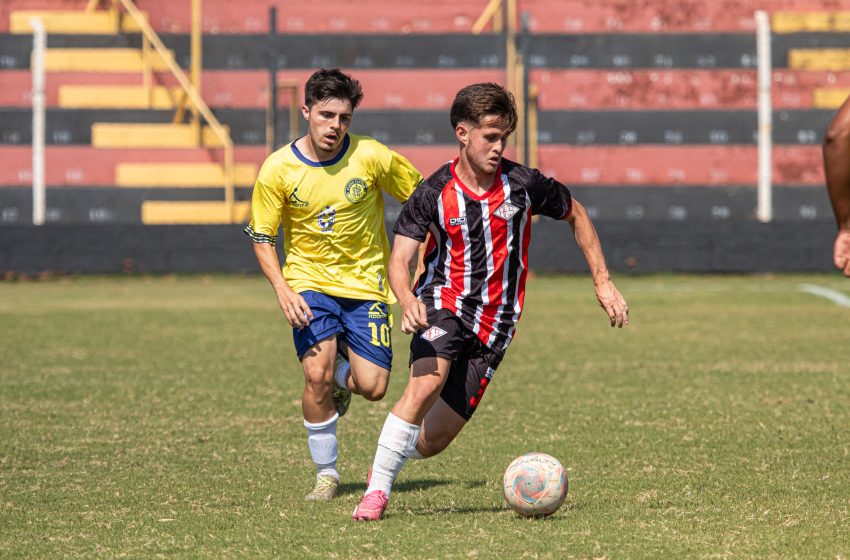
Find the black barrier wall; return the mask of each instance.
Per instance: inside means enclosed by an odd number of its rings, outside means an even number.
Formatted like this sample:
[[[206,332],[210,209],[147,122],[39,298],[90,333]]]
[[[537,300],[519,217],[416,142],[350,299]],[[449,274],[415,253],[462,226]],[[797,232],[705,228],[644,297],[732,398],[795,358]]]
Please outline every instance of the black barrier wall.
[[[137,225],[81,226],[12,226],[0,228],[0,275],[54,273],[60,274],[119,273],[203,273],[212,272],[259,273],[249,238],[241,232],[241,226],[145,226]],[[643,273],[668,271],[704,273],[832,271],[831,254],[835,226],[828,222],[763,224],[748,222],[704,223],[659,221],[625,222],[602,222],[596,224],[611,270]],[[586,266],[568,224],[542,219],[533,227],[529,269],[540,272],[583,272]]]

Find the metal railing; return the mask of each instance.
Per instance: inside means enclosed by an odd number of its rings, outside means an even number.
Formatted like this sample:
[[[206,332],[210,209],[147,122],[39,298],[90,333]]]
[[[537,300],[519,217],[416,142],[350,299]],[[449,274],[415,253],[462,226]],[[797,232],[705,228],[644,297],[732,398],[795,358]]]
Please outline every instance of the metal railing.
[[[193,114],[200,114],[221,142],[224,152],[223,173],[224,177],[225,205],[229,221],[234,222],[236,218],[234,214],[234,145],[227,130],[216,117],[202,98],[198,90],[200,79],[200,44],[198,38],[193,38],[193,56],[192,73],[197,85],[188,78],[146,19],[131,0],[112,0],[113,5],[119,3],[139,27],[143,35],[143,45],[142,54],[145,71],[150,73],[150,46],[166,65],[181,87],[184,99],[188,98]],[[193,0],[193,36],[200,35],[200,0]],[[197,128],[198,144],[201,146],[202,134],[199,120],[196,116],[193,123]],[[182,102],[178,107],[177,116],[182,120]],[[150,87],[150,75],[145,79],[146,87]],[[89,6],[98,4],[97,0],[90,0]]]

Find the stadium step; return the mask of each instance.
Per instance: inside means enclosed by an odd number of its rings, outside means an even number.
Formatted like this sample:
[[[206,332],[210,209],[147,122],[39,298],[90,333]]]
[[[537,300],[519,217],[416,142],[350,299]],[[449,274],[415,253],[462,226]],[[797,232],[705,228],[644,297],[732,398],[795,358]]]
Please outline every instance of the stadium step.
[[[132,18],[120,15],[116,12],[99,11],[89,12],[78,10],[22,10],[10,12],[9,31],[14,34],[32,34],[32,28],[30,22],[31,18],[37,18],[42,21],[48,34],[86,34],[107,35],[121,32],[139,33],[140,28]]]
[[[777,33],[827,32],[850,32],[850,11],[838,11],[836,12],[776,12],[772,14],[772,32]]]
[[[181,89],[158,86],[146,90],[143,86],[123,85],[60,85],[58,91],[58,106],[62,108],[77,109],[158,109],[162,110],[175,108],[181,96]]]
[[[226,204],[220,201],[143,201],[141,208],[142,223],[146,225],[172,225],[181,224],[190,225],[240,223],[245,223],[249,220],[250,208],[250,202],[234,202],[232,220],[228,214]]]
[[[127,123],[95,123],[92,127],[92,145],[97,148],[191,148],[198,147],[196,132],[191,124],[128,123]],[[206,126],[202,128],[203,147],[212,148],[219,148],[224,145],[212,128]],[[225,130],[229,133],[229,127],[224,126]]]
[[[790,49],[788,53],[788,67],[795,70],[815,70],[844,71],[850,69],[850,49],[830,48],[818,48],[816,49]]]
[[[815,90],[813,100],[813,106],[818,109],[836,109],[840,107],[850,94],[850,88],[821,88]]]
[[[202,188],[223,185],[224,181],[223,165],[215,163],[117,163],[115,170],[115,181],[117,186],[138,188],[145,187],[169,187]],[[256,178],[257,170],[256,166],[252,164],[234,164],[234,186],[252,186]]]
[[[123,48],[47,48],[45,56],[45,69],[50,72],[63,71],[88,72],[142,72],[144,68],[144,63],[141,49]],[[149,64],[152,71],[167,71],[167,63],[155,52],[150,55]],[[173,57],[173,51],[169,51],[170,56]]]

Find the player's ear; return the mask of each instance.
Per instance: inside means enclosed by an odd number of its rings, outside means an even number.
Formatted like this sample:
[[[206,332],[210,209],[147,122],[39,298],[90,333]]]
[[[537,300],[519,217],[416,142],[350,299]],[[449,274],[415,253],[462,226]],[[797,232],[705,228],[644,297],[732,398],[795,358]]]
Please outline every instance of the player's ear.
[[[468,142],[469,131],[468,127],[465,122],[460,122],[455,128],[456,136],[458,140],[462,145],[466,145]]]
[[[302,105],[301,108],[302,114],[305,120],[309,121],[310,109],[307,105]]]

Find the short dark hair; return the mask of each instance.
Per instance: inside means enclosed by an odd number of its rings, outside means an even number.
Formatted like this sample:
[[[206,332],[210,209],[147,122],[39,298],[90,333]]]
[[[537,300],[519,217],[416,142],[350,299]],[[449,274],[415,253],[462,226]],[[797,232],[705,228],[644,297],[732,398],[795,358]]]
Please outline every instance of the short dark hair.
[[[313,73],[306,83],[305,88],[305,103],[309,109],[316,103],[328,99],[338,99],[350,101],[353,110],[359,104],[363,97],[362,85],[357,80],[339,70],[337,67],[333,69],[321,69]]]
[[[518,119],[514,97],[511,93],[501,86],[495,83],[477,83],[465,87],[458,92],[453,102],[450,112],[451,125],[455,128],[461,121],[466,121],[478,126],[482,124],[482,119],[488,116],[495,116],[507,125],[509,133],[513,132],[516,127]]]

